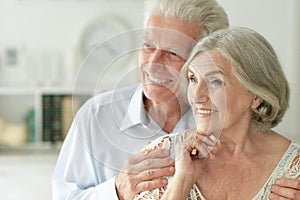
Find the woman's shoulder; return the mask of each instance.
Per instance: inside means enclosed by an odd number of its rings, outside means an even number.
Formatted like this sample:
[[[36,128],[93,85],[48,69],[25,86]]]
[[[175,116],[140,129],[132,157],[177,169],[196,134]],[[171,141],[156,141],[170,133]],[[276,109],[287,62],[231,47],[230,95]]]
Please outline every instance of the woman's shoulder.
[[[300,150],[300,144],[295,142],[296,141],[291,141],[291,144],[289,148],[294,151],[296,150]]]
[[[300,146],[299,144],[292,141],[291,143],[279,164],[279,167],[285,171],[284,175],[285,177],[294,178],[299,178],[300,176]]]
[[[286,157],[290,157],[295,158],[299,160],[300,154],[300,144],[297,143],[293,141],[291,141],[291,143],[285,155]],[[298,164],[300,165],[300,163],[298,160]]]

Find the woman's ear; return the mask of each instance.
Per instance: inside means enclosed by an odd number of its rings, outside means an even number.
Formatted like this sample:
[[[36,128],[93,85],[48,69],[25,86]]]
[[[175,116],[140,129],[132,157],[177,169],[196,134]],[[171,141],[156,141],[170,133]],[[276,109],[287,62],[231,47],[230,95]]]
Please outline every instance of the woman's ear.
[[[258,108],[259,106],[263,101],[262,99],[256,96],[254,96],[252,101],[252,105],[251,106],[253,110]]]

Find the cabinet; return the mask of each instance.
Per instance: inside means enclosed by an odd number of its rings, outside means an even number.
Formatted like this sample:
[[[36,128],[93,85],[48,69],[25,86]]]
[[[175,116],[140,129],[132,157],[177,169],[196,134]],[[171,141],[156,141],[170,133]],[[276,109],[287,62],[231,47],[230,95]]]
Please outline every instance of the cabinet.
[[[59,146],[64,137],[69,126],[73,119],[73,115],[86,100],[92,96],[92,94],[87,88],[76,89],[76,94],[73,93],[73,88],[51,87],[0,87],[0,144],[1,148],[34,147]],[[54,131],[50,128],[50,135],[46,135],[47,129],[49,132],[49,126],[53,128],[56,126],[56,131],[59,129],[56,133],[56,136],[51,135]],[[48,100],[52,100],[53,105],[46,105]],[[60,128],[55,124],[58,120]]]

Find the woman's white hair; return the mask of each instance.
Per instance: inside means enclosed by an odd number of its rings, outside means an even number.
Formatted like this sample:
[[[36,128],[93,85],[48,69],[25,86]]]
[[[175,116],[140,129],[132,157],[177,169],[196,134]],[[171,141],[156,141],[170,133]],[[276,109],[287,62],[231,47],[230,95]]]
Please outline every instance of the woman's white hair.
[[[225,28],[229,26],[228,17],[226,13],[222,7],[214,0],[145,0],[145,12],[144,21],[145,25],[146,25],[151,15],[156,14],[166,17],[170,17],[178,19],[185,22],[194,23],[198,23],[200,28],[201,27],[205,29],[200,36],[200,38],[210,34],[214,31]]]
[[[239,80],[250,93],[262,100],[262,102],[256,110],[253,110],[252,116],[252,120],[258,129],[265,130],[275,127],[282,119],[289,105],[290,92],[288,83],[280,63],[274,50],[269,42],[260,34],[248,28],[238,27],[229,28],[217,31],[202,40],[196,44],[182,72],[186,74],[187,69],[189,64],[197,54],[211,50],[217,50],[228,59],[232,62],[233,72]]]

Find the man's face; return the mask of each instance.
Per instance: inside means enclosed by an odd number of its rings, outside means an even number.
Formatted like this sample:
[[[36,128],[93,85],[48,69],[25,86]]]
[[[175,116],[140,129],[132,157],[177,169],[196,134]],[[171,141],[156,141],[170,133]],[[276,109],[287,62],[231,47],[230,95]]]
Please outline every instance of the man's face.
[[[185,23],[174,18],[168,18],[158,15],[152,15],[148,21],[139,56],[139,63],[141,80],[144,85],[143,87],[145,96],[153,101],[166,101],[171,99],[178,98],[179,86],[179,81],[180,71],[184,64],[192,48],[199,36],[200,29],[197,23]]]

